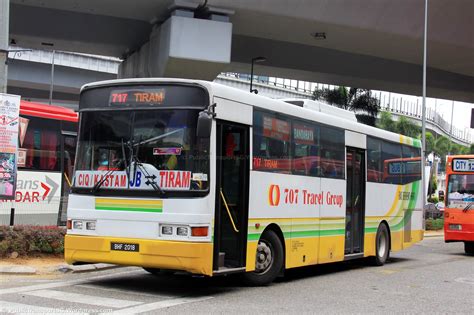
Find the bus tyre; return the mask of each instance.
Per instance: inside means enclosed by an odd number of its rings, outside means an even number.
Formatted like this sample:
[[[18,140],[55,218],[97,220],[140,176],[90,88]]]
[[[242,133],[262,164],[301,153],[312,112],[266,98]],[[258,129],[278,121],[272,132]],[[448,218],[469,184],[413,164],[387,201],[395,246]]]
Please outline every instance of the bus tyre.
[[[464,242],[465,253],[468,255],[474,255],[474,242]]]
[[[389,257],[389,253],[390,243],[389,233],[386,225],[382,223],[379,225],[376,236],[375,257],[372,258],[372,263],[376,266],[383,266]]]
[[[255,286],[261,286],[269,284],[278,276],[283,267],[284,257],[284,253],[283,246],[279,238],[275,232],[271,230],[267,230],[261,236],[257,246],[255,271],[244,274],[244,283]]]

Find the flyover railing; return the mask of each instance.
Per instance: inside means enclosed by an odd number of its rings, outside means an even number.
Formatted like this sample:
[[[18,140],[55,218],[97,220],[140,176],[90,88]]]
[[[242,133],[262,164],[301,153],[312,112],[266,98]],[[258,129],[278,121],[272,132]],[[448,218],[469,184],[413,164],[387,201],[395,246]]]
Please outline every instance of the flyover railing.
[[[382,95],[382,92],[376,92],[372,95],[379,100],[382,111],[387,111],[397,115],[406,116],[417,120],[421,120],[422,110],[420,101],[415,102],[399,97]],[[333,89],[338,87],[323,84],[279,78],[254,75],[252,82],[280,88],[282,88],[306,94],[308,98],[311,97],[315,89]],[[440,113],[430,108],[426,108],[426,118],[427,122],[432,124],[441,130],[447,136],[451,135],[456,140],[466,145],[471,144],[471,131],[467,128],[461,129],[451,125]],[[250,82],[250,75],[232,72],[220,73],[220,77],[228,77]]]

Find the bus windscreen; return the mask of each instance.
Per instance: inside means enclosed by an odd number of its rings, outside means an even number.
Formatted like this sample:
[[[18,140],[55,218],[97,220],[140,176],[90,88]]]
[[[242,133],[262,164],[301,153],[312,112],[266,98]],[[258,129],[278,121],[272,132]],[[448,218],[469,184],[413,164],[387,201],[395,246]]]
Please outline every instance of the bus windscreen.
[[[78,188],[118,190],[199,191],[207,190],[208,186],[209,162],[209,139],[199,138],[195,136],[198,114],[199,110],[177,109],[152,109],[148,110],[98,111],[82,112],[74,188]]]

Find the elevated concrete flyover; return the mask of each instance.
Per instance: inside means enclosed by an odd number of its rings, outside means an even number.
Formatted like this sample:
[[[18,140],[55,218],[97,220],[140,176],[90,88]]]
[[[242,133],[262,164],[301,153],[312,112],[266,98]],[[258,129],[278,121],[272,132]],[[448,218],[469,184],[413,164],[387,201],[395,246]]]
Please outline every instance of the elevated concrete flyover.
[[[108,0],[10,0],[10,40],[24,47],[68,50],[126,58],[121,76],[174,76],[213,79],[221,72],[249,72],[251,58],[265,56],[267,61],[256,66],[255,72],[263,75],[366,88],[416,95],[421,95],[422,77],[422,45],[424,0],[322,0],[318,1],[258,0],[194,0],[190,1]],[[452,100],[474,103],[474,0],[429,0],[428,23],[428,65],[427,96]]]

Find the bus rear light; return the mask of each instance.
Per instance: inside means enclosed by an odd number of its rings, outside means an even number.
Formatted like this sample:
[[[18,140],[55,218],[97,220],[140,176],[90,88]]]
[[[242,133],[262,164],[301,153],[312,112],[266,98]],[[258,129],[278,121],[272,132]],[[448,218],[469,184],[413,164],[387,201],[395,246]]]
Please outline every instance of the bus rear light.
[[[88,221],[90,222],[86,222],[86,229],[89,230],[95,230],[96,228],[96,221]]]
[[[186,227],[178,227],[177,230],[177,235],[180,236],[188,236],[188,228]]]
[[[172,235],[173,233],[173,227],[171,226],[162,226],[161,229],[161,234],[166,235]]]
[[[73,223],[73,229],[82,229],[83,227],[83,223],[82,221],[74,220]]]
[[[68,230],[72,229],[72,220],[67,220],[67,228]]]
[[[191,235],[195,237],[204,237],[208,236],[208,227],[191,227]]]

